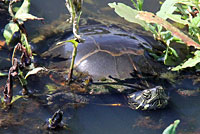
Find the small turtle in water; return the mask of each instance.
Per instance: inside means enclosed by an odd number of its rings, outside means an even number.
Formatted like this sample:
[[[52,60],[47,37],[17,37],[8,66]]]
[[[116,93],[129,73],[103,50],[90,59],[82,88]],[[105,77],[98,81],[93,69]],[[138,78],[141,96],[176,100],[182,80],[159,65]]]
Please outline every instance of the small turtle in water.
[[[75,61],[75,69],[81,72],[86,72],[93,77],[94,80],[99,80],[99,79],[111,76],[113,78],[120,79],[126,79],[135,77],[139,79],[144,75],[154,76],[166,71],[166,67],[160,63],[156,61],[149,55],[149,51],[154,51],[155,47],[160,49],[161,47],[157,42],[152,39],[141,36],[134,34],[128,33],[122,30],[115,28],[107,28],[103,26],[94,26],[92,27],[83,28],[80,33],[84,33],[83,37],[86,41],[83,43],[79,43],[78,47],[77,54]],[[168,99],[164,92],[164,89],[159,86],[154,88],[145,90],[140,92],[137,92],[129,96],[129,103],[132,108],[147,110],[151,109],[162,108],[166,106]],[[70,63],[70,57],[73,49],[73,45],[65,45],[53,48],[46,53],[57,58],[59,57],[68,60],[66,65],[66,60],[59,62],[58,66],[53,65],[56,67],[69,67]],[[134,107],[136,102],[138,106]]]

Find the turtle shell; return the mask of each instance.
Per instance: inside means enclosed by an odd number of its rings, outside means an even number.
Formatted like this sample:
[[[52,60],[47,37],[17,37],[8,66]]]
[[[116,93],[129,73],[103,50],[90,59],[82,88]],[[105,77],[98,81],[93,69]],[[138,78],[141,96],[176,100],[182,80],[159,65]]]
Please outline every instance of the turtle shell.
[[[78,71],[85,72],[97,79],[104,77],[112,76],[114,78],[118,78],[122,79],[126,78],[130,78],[138,74],[149,74],[154,75],[162,71],[163,65],[157,62],[149,55],[147,50],[152,50],[154,46],[158,45],[158,43],[154,41],[154,42],[148,40],[141,36],[123,31],[118,29],[111,28],[107,28],[100,26],[94,27],[82,29],[81,32],[83,34],[82,38],[85,40],[84,43],[79,43],[78,46],[77,55],[75,61],[75,67]],[[64,64],[69,67],[73,48],[73,44],[68,44],[56,48],[51,51],[55,57],[66,58],[68,62]],[[61,65],[63,64],[59,64],[60,67],[65,67]]]

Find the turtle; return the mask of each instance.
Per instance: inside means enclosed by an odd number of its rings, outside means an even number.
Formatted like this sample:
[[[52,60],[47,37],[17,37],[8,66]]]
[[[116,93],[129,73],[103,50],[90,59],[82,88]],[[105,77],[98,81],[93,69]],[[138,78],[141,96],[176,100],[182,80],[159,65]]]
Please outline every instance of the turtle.
[[[102,78],[111,78],[121,80],[135,78],[139,79],[144,76],[157,76],[161,73],[166,71],[166,67],[162,64],[158,62],[151,56],[149,52],[154,51],[155,47],[162,50],[162,46],[159,45],[158,42],[147,36],[131,33],[117,27],[113,28],[108,27],[100,25],[92,26],[81,29],[82,37],[85,41],[83,43],[79,43],[74,67],[77,71],[81,72],[85,72],[91,76],[95,80],[99,80]],[[167,104],[168,98],[164,91],[164,89],[159,87],[157,87],[142,91],[136,92],[134,94],[128,95],[129,103],[130,107],[135,109],[152,110],[150,109],[164,108]],[[53,65],[54,67],[59,68],[68,67],[70,66],[71,56],[73,48],[73,45],[66,44],[68,45],[56,46],[46,52],[51,56],[49,57],[59,58],[64,60],[60,60],[59,64]],[[138,106],[134,107],[136,102]],[[69,39],[73,37],[68,37]],[[147,97],[144,96],[147,95]]]
[[[156,61],[149,55],[148,51],[153,51],[155,45],[158,49],[162,49],[158,42],[154,41],[153,39],[145,38],[145,36],[140,36],[132,33],[128,33],[119,29],[108,28],[103,26],[90,26],[92,27],[83,28],[80,33],[84,33],[82,38],[86,41],[83,43],[79,43],[74,67],[77,70],[81,72],[86,72],[90,75],[96,80],[107,77],[111,76],[115,78],[125,79],[126,78],[132,78],[134,74],[144,74],[159,75],[157,74],[166,71],[166,67],[160,63]],[[50,55],[54,58],[64,59],[59,61],[59,64],[51,64],[51,66],[56,67],[60,66],[60,68],[64,67],[69,68],[71,61],[71,56],[73,49],[73,45],[63,45],[59,47],[56,46],[43,54],[43,56]],[[67,38],[70,39],[70,37]]]

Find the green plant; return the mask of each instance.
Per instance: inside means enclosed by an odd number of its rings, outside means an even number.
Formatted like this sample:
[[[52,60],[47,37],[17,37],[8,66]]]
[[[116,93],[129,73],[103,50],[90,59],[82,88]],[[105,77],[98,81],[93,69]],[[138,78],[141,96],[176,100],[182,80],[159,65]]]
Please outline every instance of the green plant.
[[[66,42],[71,42],[73,45],[72,59],[70,67],[70,70],[68,74],[68,80],[69,84],[72,78],[74,65],[75,60],[77,53],[78,42],[79,43],[76,39],[70,39],[72,40],[61,41],[63,42],[58,42],[57,45],[60,45]]]
[[[164,130],[162,134],[176,134],[176,129],[178,125],[180,122],[180,120],[175,120],[173,124],[171,124]]]
[[[74,39],[63,41],[56,44],[59,45],[60,45],[66,42],[70,42],[72,43],[74,48],[72,54],[72,59],[70,67],[70,70],[68,74],[68,82],[69,84],[72,78],[74,65],[75,58],[77,54],[77,50],[78,44],[79,43],[84,41],[79,34],[79,23],[80,17],[82,13],[82,6],[83,0],[66,0],[66,6],[71,16],[69,20],[67,21],[73,24],[73,29]]]
[[[146,29],[144,30],[151,31],[156,39],[162,41],[166,46],[166,50],[163,52],[164,62],[166,65],[170,65],[174,66],[175,65],[173,61],[177,61],[179,57],[179,56],[175,50],[169,45],[174,42],[177,43],[185,44],[189,46],[195,47],[197,52],[192,52],[193,57],[182,61],[183,63],[176,67],[171,70],[176,71],[189,67],[193,67],[197,65],[200,61],[197,55],[200,47],[199,41],[200,37],[200,32],[199,27],[200,25],[199,4],[198,0],[166,0],[162,5],[160,9],[156,14],[156,15],[152,13],[144,11],[141,11],[142,7],[141,4],[143,4],[143,0],[137,0],[137,4],[132,0],[133,4],[137,10],[133,9],[130,7],[122,3],[116,3],[116,2],[107,4],[112,8],[114,8],[117,14],[125,19],[130,22],[136,23],[140,25]],[[177,28],[168,22],[167,20],[170,20],[174,22],[189,28],[188,29],[187,34]]]
[[[24,22],[28,20],[43,20],[43,18],[39,18],[30,14],[29,15],[30,4],[30,0],[24,0],[20,7],[16,7],[15,4],[19,1],[15,0],[11,0],[9,3],[9,13],[12,18],[9,23],[5,26],[5,31],[4,29],[3,35],[6,41],[7,45],[11,48],[14,46],[12,57],[12,66],[9,70],[8,77],[4,90],[4,99],[5,103],[11,105],[13,96],[12,91],[13,80],[15,76],[17,76],[23,88],[22,92],[24,93],[22,94],[27,94],[28,92],[26,85],[27,85],[26,77],[24,77],[24,73],[25,73],[27,67],[31,68],[32,65],[33,70],[30,72],[28,72],[28,76],[32,72],[36,72],[33,65],[31,62],[32,58],[33,59],[31,47],[28,41],[27,34],[26,30],[24,26]],[[20,51],[21,53],[21,58],[19,59],[15,58],[16,52],[16,51]],[[13,4],[15,8],[15,11],[13,11]]]

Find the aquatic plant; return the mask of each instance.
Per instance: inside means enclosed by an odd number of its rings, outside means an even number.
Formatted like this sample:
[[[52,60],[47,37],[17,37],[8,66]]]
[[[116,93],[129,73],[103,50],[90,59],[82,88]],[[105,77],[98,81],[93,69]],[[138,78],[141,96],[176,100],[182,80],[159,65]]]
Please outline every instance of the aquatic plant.
[[[57,45],[60,45],[66,42],[71,42],[73,45],[72,59],[69,72],[68,75],[68,83],[70,83],[72,79],[73,72],[75,59],[77,54],[77,50],[78,44],[79,42],[75,39],[70,39],[72,40],[61,41],[63,42],[58,42]]]
[[[175,120],[173,124],[171,124],[164,130],[162,134],[176,134],[176,129],[178,125],[180,122],[180,120]]]
[[[76,39],[78,39],[78,41],[81,41],[81,36],[79,34],[79,23],[80,17],[82,13],[82,8],[83,0],[65,0],[66,2],[65,4],[69,12],[71,17],[70,18],[69,20],[68,18],[68,22],[73,24],[73,33]]]
[[[194,67],[198,68],[198,64],[200,61],[199,55],[200,41],[200,34],[199,25],[200,27],[199,0],[166,0],[162,5],[159,11],[155,14],[151,13],[152,12],[141,11],[142,9],[143,0],[137,0],[137,3],[131,0],[136,9],[134,9],[122,3],[116,3],[116,2],[107,4],[112,8],[114,8],[117,14],[125,19],[130,22],[136,23],[142,26],[146,30],[152,32],[155,38],[161,42],[166,45],[166,49],[163,53],[162,57],[164,60],[164,64],[172,66],[175,66],[180,59],[178,54],[175,49],[170,45],[175,42],[183,45],[187,45],[189,50],[189,47],[194,47],[196,51],[193,51],[183,60],[181,64],[172,69],[174,71],[178,71],[188,67]],[[179,29],[167,21],[168,20],[173,22],[177,25],[184,27],[184,29]],[[186,34],[184,33],[186,28],[188,29]]]
[[[9,23],[5,26],[5,31],[4,29],[3,35],[5,39],[7,44],[10,48],[14,47],[12,57],[12,66],[9,70],[8,77],[4,90],[4,102],[9,105],[12,103],[13,93],[12,94],[13,78],[18,77],[23,88],[22,92],[23,94],[27,94],[28,93],[27,86],[26,88],[27,84],[26,78],[30,75],[36,73],[41,70],[44,70],[40,68],[34,68],[34,66],[31,61],[33,59],[31,47],[28,41],[27,34],[26,30],[24,26],[24,22],[28,20],[43,20],[43,18],[39,18],[30,14],[29,15],[30,4],[30,0],[24,0],[20,7],[15,7],[16,11],[13,11],[13,6],[19,0],[11,0],[9,3],[9,10],[8,8],[9,13],[12,18]],[[20,59],[14,58],[17,56],[15,56],[17,51],[21,52],[21,56]],[[26,71],[27,67],[28,67],[34,70],[28,72],[26,76],[24,78],[24,74]]]
[[[74,48],[72,54],[72,59],[70,67],[70,70],[68,74],[68,83],[70,83],[72,79],[74,65],[76,54],[77,56],[77,51],[78,43],[82,42],[84,41],[79,34],[79,23],[80,17],[82,13],[82,8],[83,0],[66,0],[66,4],[65,4],[69,12],[71,17],[70,18],[68,21],[68,22],[73,24],[73,33],[75,37],[74,38],[74,39],[63,41],[56,44],[59,45],[60,45],[66,42],[70,42],[72,43]]]

